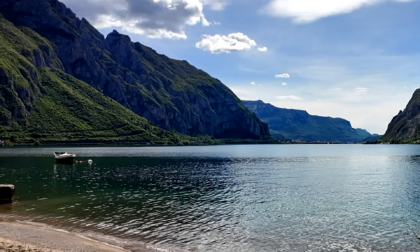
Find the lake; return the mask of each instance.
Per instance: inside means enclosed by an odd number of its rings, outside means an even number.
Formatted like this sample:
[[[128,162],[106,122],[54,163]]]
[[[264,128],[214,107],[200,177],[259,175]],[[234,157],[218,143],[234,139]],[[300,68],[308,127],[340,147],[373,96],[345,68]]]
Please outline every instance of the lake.
[[[105,147],[67,148],[62,147],[0,148],[0,183],[13,183],[16,187],[17,201],[11,206],[0,206],[0,214],[48,224],[54,227],[94,237],[101,237],[111,243],[124,246],[134,250],[142,242],[164,249],[195,251],[413,251],[419,251],[420,223],[420,146],[410,145],[234,145],[230,146],[170,147]],[[93,160],[93,164],[79,163],[72,165],[55,164],[53,151],[64,151],[77,154],[77,161]]]

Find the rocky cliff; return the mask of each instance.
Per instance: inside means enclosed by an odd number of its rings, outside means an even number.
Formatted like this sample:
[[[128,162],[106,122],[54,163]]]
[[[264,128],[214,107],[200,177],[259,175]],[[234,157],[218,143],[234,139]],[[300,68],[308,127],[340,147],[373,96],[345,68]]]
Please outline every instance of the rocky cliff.
[[[305,111],[299,110],[278,108],[270,104],[265,103],[261,101],[243,101],[244,105],[248,107],[252,111],[263,121],[268,123],[272,136],[281,139],[286,139],[312,141],[359,142],[363,139],[371,135],[367,131],[359,129],[353,129],[349,121],[339,118],[315,116],[309,114]]]
[[[74,77],[87,83],[104,94],[141,116],[149,120],[152,124],[167,130],[175,130],[186,135],[209,135],[218,138],[257,138],[269,135],[268,126],[262,122],[242,104],[235,94],[219,81],[201,70],[197,69],[185,61],[174,60],[157,53],[152,49],[139,43],[133,43],[130,38],[115,31],[108,35],[106,39],[86,20],[77,18],[75,14],[63,4],[56,0],[2,0],[0,4],[0,12],[16,26],[28,28],[53,45],[53,51],[58,57],[57,67]]]
[[[8,21],[0,14],[0,139],[15,142],[37,143],[48,142],[106,142],[121,141],[125,142],[154,140],[177,143],[181,136],[177,134],[163,130],[150,124],[147,120],[139,116],[85,83],[63,72],[64,68],[56,54],[53,45],[32,30],[25,27],[17,27]]]
[[[417,89],[414,93],[411,99],[404,110],[399,112],[397,116],[392,119],[385,134],[382,138],[382,140],[387,141],[392,141],[390,140],[399,141],[416,140],[420,139],[420,89]]]

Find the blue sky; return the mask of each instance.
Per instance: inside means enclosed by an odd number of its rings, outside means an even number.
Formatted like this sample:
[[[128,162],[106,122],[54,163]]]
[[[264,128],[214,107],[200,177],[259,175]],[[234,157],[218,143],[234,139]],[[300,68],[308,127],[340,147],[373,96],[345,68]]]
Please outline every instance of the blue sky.
[[[399,110],[403,110],[414,92],[420,85],[420,1],[398,0],[181,0],[63,0],[80,17],[85,17],[105,35],[115,29],[169,57],[186,60],[198,68],[202,69],[220,80],[237,94],[243,100],[261,100],[279,107],[305,110],[314,115],[346,118],[355,127],[365,128],[372,133],[383,134],[392,118]]]

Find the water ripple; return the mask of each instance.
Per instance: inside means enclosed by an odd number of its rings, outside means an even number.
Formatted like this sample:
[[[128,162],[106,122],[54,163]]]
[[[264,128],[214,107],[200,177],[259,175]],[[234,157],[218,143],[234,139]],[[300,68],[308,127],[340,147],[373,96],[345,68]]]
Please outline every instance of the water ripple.
[[[163,247],[177,247],[193,251],[406,251],[420,250],[417,237],[420,233],[420,156],[413,154],[420,150],[415,146],[411,149],[387,149],[382,147],[373,148],[362,146],[339,146],[339,150],[328,147],[306,146],[301,148],[280,146],[237,147],[204,149],[177,148],[75,148],[90,157],[96,157],[93,165],[77,164],[72,166],[56,165],[45,155],[50,152],[50,148],[22,149],[21,154],[27,158],[8,152],[0,152],[0,179],[14,183],[18,189],[18,202],[10,209],[0,208],[0,212],[9,212],[73,231],[96,232],[125,239],[134,242],[140,240]]]

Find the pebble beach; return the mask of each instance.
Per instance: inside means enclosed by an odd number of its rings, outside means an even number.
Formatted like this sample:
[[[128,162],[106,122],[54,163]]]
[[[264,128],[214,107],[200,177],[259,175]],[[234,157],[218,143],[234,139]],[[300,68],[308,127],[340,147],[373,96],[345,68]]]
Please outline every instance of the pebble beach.
[[[10,222],[0,222],[0,252],[42,252],[73,251],[105,252],[127,252],[128,250],[92,240],[73,234],[56,230],[50,229],[41,225],[24,223]]]

